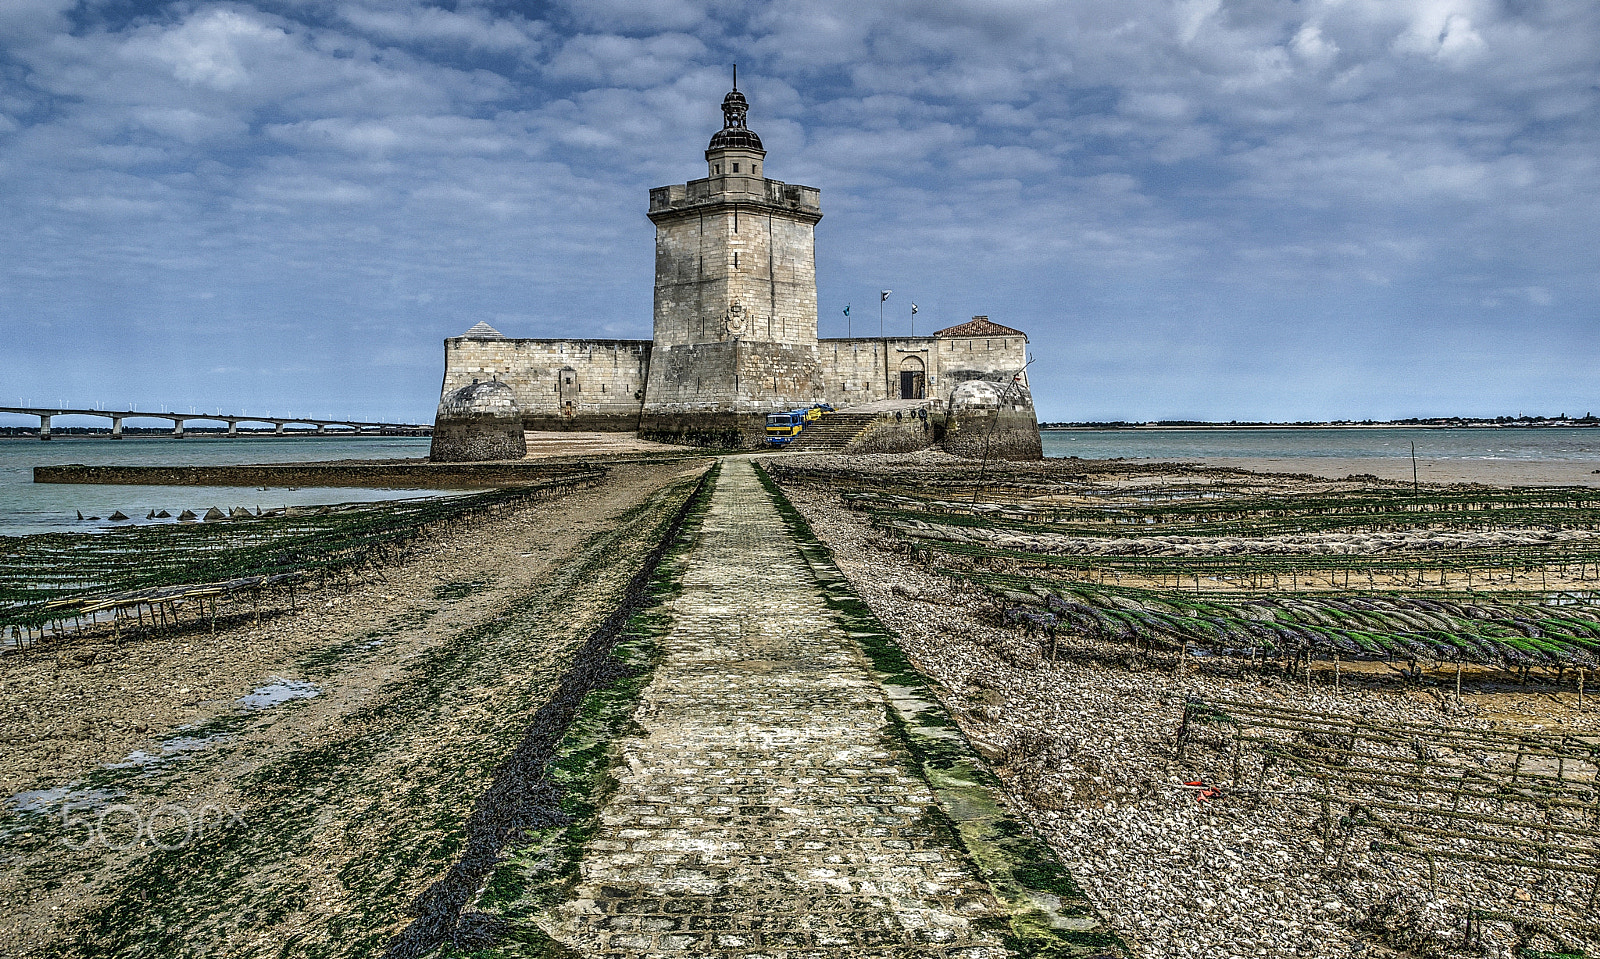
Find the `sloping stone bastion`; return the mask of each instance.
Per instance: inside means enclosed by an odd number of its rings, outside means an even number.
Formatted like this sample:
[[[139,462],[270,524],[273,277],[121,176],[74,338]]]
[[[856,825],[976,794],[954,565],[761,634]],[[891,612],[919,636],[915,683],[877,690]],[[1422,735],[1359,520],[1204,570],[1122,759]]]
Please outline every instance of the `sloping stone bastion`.
[[[527,451],[521,412],[514,391],[503,382],[473,380],[470,384],[448,392],[442,397],[437,413],[429,458],[436,461],[473,462],[522,458]]]
[[[897,400],[886,419],[914,415],[927,425],[925,445],[959,432],[962,456],[985,448],[992,457],[1039,458],[1039,435],[1026,373],[1028,336],[981,316],[926,336],[818,338],[814,227],[822,217],[819,189],[766,178],[761,140],[745,123],[749,104],[736,87],[723,101],[724,125],[705,150],[707,177],[650,190],[648,215],[657,228],[653,339],[509,338],[484,323],[445,341],[444,399],[478,382],[493,381],[511,390],[524,430],[634,432],[646,439],[694,445],[751,448],[762,445],[767,414],[826,402],[840,411]],[[494,444],[469,442],[441,403],[439,428],[453,431],[447,443],[435,442],[435,459]],[[993,383],[993,388],[954,403],[964,383]],[[897,429],[896,446],[909,442],[907,430]]]

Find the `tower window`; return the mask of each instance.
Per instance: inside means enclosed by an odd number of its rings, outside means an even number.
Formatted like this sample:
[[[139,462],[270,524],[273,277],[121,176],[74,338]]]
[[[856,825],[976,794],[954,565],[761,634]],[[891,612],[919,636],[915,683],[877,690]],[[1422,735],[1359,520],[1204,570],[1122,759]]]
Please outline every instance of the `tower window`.
[[[740,172],[739,169],[739,165],[736,161],[732,165],[732,172],[736,174]]]

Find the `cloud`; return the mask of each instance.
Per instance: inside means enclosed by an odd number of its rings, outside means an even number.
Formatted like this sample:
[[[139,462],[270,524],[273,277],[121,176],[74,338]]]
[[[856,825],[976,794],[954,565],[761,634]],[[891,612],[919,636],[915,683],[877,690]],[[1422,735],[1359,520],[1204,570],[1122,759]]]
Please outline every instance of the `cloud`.
[[[717,14],[735,7],[730,3],[709,3],[692,0],[566,0],[559,4],[566,16],[581,27],[614,31],[626,35],[686,31],[705,32],[703,28],[714,25],[713,19]]]
[[[0,194],[9,218],[0,246],[0,322],[24,332],[15,349],[48,356],[48,329],[141,330],[164,341],[211,336],[216,328],[282,330],[294,356],[268,343],[258,369],[316,368],[324,404],[425,402],[437,385],[437,338],[490,316],[525,317],[525,332],[614,330],[648,335],[652,249],[644,190],[695,177],[735,60],[775,177],[824,189],[818,255],[824,329],[843,304],[885,287],[916,292],[930,319],[988,312],[1032,333],[1045,382],[1075,383],[1062,364],[1084,345],[1184,397],[1267,395],[1260,384],[1303,382],[1311,342],[1354,366],[1409,330],[1452,329],[1465,339],[1507,329],[1509,349],[1557,366],[1542,383],[1580,382],[1569,366],[1594,339],[1592,309],[1600,290],[1586,251],[1600,226],[1600,139],[1592,52],[1600,46],[1600,6],[1570,0],[1508,5],[1479,0],[1078,0],[767,0],[602,0],[534,7],[462,0],[152,1],[137,8],[16,0],[0,7]],[[1136,415],[1150,390],[1126,376],[1040,390],[1054,416],[1095,403]],[[413,358],[385,368],[405,384],[359,383],[338,372],[353,329],[385,356]],[[1513,333],[1531,315],[1571,350],[1537,353]],[[1244,354],[1261,358],[1248,377],[1227,367]],[[303,389],[262,372],[262,389]],[[139,378],[109,352],[104,369]],[[1181,358],[1205,355],[1203,377]]]
[[[154,133],[175,139],[187,144],[196,144],[202,141],[240,135],[248,131],[248,125],[237,117],[209,114],[191,109],[171,107],[147,107],[130,110],[130,120],[136,125]]]
[[[67,15],[77,4],[77,0],[6,0],[5,4],[0,4],[0,36],[12,38],[12,42],[46,36],[63,29],[67,26]]]
[[[492,120],[454,116],[396,116],[379,119],[324,118],[287,124],[268,124],[264,131],[269,138],[308,150],[329,149],[360,155],[383,155],[401,153],[490,154],[526,148],[503,123]]]
[[[1410,27],[1395,40],[1395,49],[1405,53],[1421,54],[1444,62],[1458,65],[1470,60],[1485,50],[1487,45],[1473,25],[1472,15],[1481,5],[1473,0],[1425,0],[1417,4]]]
[[[693,67],[696,60],[705,54],[707,48],[697,39],[686,34],[670,33],[643,39],[614,35],[579,35],[566,40],[545,67],[550,76],[561,79],[630,86],[651,86],[669,82]]]
[[[122,47],[122,54],[131,59],[150,59],[170,68],[174,77],[185,84],[204,86],[216,90],[229,90],[243,85],[249,78],[245,62],[247,58],[259,62],[270,59],[280,60],[294,54],[293,43],[287,31],[231,9],[219,9],[203,13],[172,29],[151,32],[135,37]]]
[[[514,52],[532,57],[541,51],[547,30],[544,25],[515,16],[493,15],[487,11],[467,8],[451,10],[430,6],[414,5],[347,3],[338,8],[339,17],[358,32],[373,38],[410,43],[439,44],[500,53]]]

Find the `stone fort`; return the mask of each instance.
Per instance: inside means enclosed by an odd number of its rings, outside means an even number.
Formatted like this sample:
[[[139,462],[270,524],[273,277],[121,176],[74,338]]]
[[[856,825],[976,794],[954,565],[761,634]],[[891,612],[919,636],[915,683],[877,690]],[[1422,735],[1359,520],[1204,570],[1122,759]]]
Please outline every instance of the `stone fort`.
[[[985,423],[991,440],[998,424],[1007,439],[997,447],[1001,455],[1038,457],[1039,438],[1026,374],[1028,336],[982,316],[927,336],[818,338],[814,229],[822,215],[819,189],[767,178],[763,142],[746,123],[748,103],[735,84],[722,103],[724,123],[706,148],[707,177],[651,189],[647,214],[656,227],[653,339],[510,338],[484,323],[446,342],[439,430],[448,431],[447,411],[463,426],[474,395],[488,396],[478,383],[502,384],[491,412],[504,423],[512,403],[525,430],[627,431],[655,441],[750,448],[763,443],[766,414],[825,402],[865,423],[872,418],[899,423],[895,438],[878,442],[878,449],[927,447],[961,426],[961,413],[996,421]]]

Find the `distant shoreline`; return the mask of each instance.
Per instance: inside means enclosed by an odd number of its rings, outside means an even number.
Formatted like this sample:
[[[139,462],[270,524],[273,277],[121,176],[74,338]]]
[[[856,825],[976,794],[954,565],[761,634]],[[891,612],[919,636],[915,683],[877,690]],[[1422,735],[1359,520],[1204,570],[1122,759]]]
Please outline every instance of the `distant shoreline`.
[[[1231,431],[1350,430],[1361,431],[1384,430],[1446,430],[1469,429],[1518,430],[1573,429],[1600,428],[1600,422],[1552,422],[1518,423],[1467,422],[1450,424],[1430,423],[1392,423],[1232,424],[1217,423],[1172,425],[1154,424],[1087,425],[1080,424],[1066,425],[1043,424],[1039,427],[1042,432],[1122,432],[1145,431],[1180,432]]]

